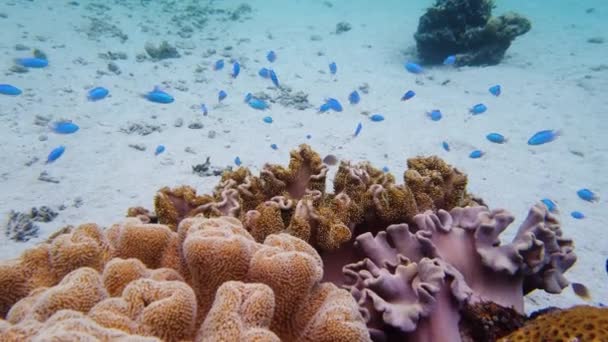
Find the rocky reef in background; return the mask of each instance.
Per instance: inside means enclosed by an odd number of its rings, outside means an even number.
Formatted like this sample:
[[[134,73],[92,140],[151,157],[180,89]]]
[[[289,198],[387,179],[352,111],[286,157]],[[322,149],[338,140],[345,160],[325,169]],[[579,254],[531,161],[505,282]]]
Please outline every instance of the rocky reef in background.
[[[257,177],[244,167],[225,172],[213,193],[198,195],[192,187],[163,188],[156,194],[154,212],[140,207],[129,208],[127,219],[104,230],[93,223],[63,229],[16,259],[0,262],[0,340],[19,341],[38,337],[63,339],[94,338],[105,340],[152,341],[403,341],[493,341],[511,334],[515,338],[551,333],[556,329],[564,336],[607,336],[607,309],[588,307],[547,313],[524,325],[523,297],[537,288],[556,294],[570,284],[563,274],[576,262],[572,240],[563,237],[558,219],[541,204],[533,206],[511,243],[502,243],[499,236],[515,218],[504,210],[491,210],[466,191],[467,177],[435,156],[408,159],[403,184],[397,184],[394,177],[366,163],[341,162],[334,179],[334,193],[325,191],[328,168],[307,144],[291,152],[289,167],[266,164]],[[570,317],[577,317],[576,327],[568,324]],[[584,327],[580,322],[591,322],[591,328]]]
[[[418,55],[422,63],[429,64],[441,64],[447,56],[456,55],[456,65],[494,65],[500,63],[515,37],[525,34],[532,28],[529,20],[516,13],[511,12],[496,17],[492,17],[493,0],[437,0],[420,19],[417,31],[414,36],[417,44]]]

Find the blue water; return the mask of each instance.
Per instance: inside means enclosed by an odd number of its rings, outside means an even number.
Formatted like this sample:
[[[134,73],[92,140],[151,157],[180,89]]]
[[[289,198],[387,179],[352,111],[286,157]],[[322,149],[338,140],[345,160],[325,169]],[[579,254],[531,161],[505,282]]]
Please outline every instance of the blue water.
[[[554,200],[560,209],[564,234],[574,238],[580,259],[568,273],[568,279],[587,283],[594,293],[594,302],[608,301],[608,277],[603,266],[608,255],[607,168],[608,96],[608,3],[604,1],[497,1],[495,16],[514,10],[531,20],[532,30],[514,41],[499,65],[481,66],[426,65],[417,57],[414,37],[419,19],[432,1],[310,1],[298,0],[214,1],[117,0],[105,1],[4,0],[0,4],[0,84],[9,84],[23,91],[19,95],[0,94],[0,213],[44,205],[56,208],[61,215],[43,226],[39,237],[18,245],[2,240],[0,257],[11,258],[63,225],[93,221],[105,225],[121,220],[127,207],[137,205],[151,207],[154,192],[161,187],[189,184],[206,193],[217,183],[218,177],[199,178],[190,169],[210,156],[213,166],[234,166],[235,158],[256,172],[265,162],[287,164],[290,149],[307,142],[322,155],[331,153],[354,162],[365,160],[401,176],[407,158],[419,155],[437,155],[469,175],[469,189],[494,208],[506,208],[519,219],[503,237],[509,240],[531,205],[545,197]],[[541,307],[550,304],[565,306],[583,302],[567,288],[561,296],[535,295],[529,305]],[[49,66],[23,69],[14,68],[16,58],[34,57],[36,48],[44,53]],[[50,131],[47,122],[70,120],[81,127],[75,134],[61,135]],[[552,129],[561,132],[554,141],[537,146],[526,144],[535,132]],[[249,93],[271,97],[269,108],[255,109],[242,99]],[[164,41],[176,49],[164,51],[173,58],[154,59],[145,47],[157,48]],[[319,109],[330,98],[338,99],[345,110],[319,113]],[[575,195],[583,187],[598,193],[599,202],[585,202]],[[86,97],[95,86],[109,89],[109,95],[94,102]],[[65,153],[51,164],[45,164],[48,153],[56,146],[66,146]],[[485,137],[495,131],[508,138],[504,144],[496,144]],[[152,101],[148,95],[154,87],[172,97]],[[258,74],[262,67],[275,71],[278,84]],[[421,63],[423,73],[409,73],[404,66],[406,62]],[[473,116],[470,109],[481,102],[488,110]],[[352,105],[347,98],[356,89],[361,101]],[[500,83],[501,96],[493,96],[487,89]],[[434,120],[426,114],[439,108],[442,118]],[[407,90],[415,90],[415,98],[400,101]],[[335,32],[340,22],[348,23],[350,31]],[[586,218],[577,220],[568,213],[580,210]],[[59,182],[39,181],[42,172]],[[223,70],[213,70],[219,59],[226,61]],[[239,62],[240,73],[233,77],[233,62]],[[155,157],[154,149],[161,144],[167,149]],[[268,51],[275,51],[276,61],[268,61]],[[479,158],[468,157],[475,150],[483,152]],[[374,114],[382,115],[383,121],[370,121]],[[352,136],[360,121],[363,125],[356,137]],[[218,95],[223,89],[227,94],[220,103]],[[335,75],[329,67],[336,62]],[[144,152],[131,146],[145,146]]]

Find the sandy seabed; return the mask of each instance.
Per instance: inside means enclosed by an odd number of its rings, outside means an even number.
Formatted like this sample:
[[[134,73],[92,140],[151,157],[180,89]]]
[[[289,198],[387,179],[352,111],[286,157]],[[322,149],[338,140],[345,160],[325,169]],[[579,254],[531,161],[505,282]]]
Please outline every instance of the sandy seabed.
[[[160,187],[187,184],[204,193],[217,183],[218,177],[198,177],[190,168],[209,157],[213,166],[233,165],[235,156],[256,173],[266,162],[286,164],[291,149],[308,142],[317,152],[356,162],[367,160],[400,176],[408,157],[436,154],[469,175],[469,191],[483,198],[493,208],[505,208],[522,220],[532,204],[547,196],[559,205],[564,234],[574,239],[579,260],[566,276],[572,281],[585,283],[592,292],[594,303],[608,301],[608,276],[604,267],[608,252],[608,214],[606,210],[608,151],[606,109],[608,105],[608,44],[589,43],[587,39],[607,34],[608,4],[602,1],[566,2],[549,7],[541,1],[500,1],[494,14],[514,10],[530,18],[533,29],[515,41],[502,64],[489,67],[429,67],[422,76],[406,73],[403,62],[416,59],[414,35],[418,19],[430,1],[383,1],[381,6],[369,1],[317,1],[249,0],[252,11],[235,18],[221,12],[208,15],[206,25],[189,33],[183,28],[201,20],[188,14],[185,1],[169,7],[166,1],[41,1],[7,0],[0,3],[0,68],[3,74],[0,81],[23,89],[23,94],[13,97],[0,95],[0,212],[25,211],[38,206],[65,207],[52,222],[40,224],[40,237],[18,244],[0,235],[0,258],[12,258],[64,225],[91,222],[106,225],[122,220],[129,206],[152,207],[153,195]],[[249,107],[243,100],[245,94],[263,92],[275,98],[281,92],[257,73],[261,67],[273,67],[283,86],[306,93],[312,107],[304,110],[275,103],[264,113]],[[568,287],[560,296],[534,292],[527,300],[527,310],[551,305],[568,306],[582,302]],[[22,73],[9,72],[15,58],[29,56],[34,47],[47,53],[50,67]],[[181,58],[137,61],[147,42],[158,44],[165,40],[178,48]],[[44,124],[36,124],[37,118],[74,120],[81,128],[75,135],[57,135]],[[559,129],[563,133],[555,142],[531,147],[526,142],[533,133],[546,129]],[[167,105],[148,102],[140,96],[158,85],[175,97],[175,102]],[[345,107],[343,112],[316,113],[326,97],[338,98]],[[96,102],[87,101],[87,90],[98,85],[110,89],[110,97]],[[121,73],[108,71],[108,61],[99,55],[123,51],[128,59],[114,61]],[[161,129],[148,135],[123,132],[135,122]],[[367,85],[369,90],[358,105],[348,105],[347,96],[351,91]],[[600,195],[600,202],[587,203],[575,195],[579,188],[588,188]],[[66,153],[53,164],[44,164],[48,154],[57,145],[66,145]],[[501,146],[485,140],[489,132],[501,132],[509,141]],[[467,109],[480,101],[489,107],[483,115],[471,116]],[[211,6],[234,11],[241,1],[217,1]],[[230,76],[231,58],[240,61],[242,72],[236,80]],[[442,121],[430,121],[425,112],[439,108],[444,114]],[[346,33],[335,34],[337,22],[348,22],[353,28]],[[502,85],[503,95],[494,98],[487,89],[494,84]],[[401,97],[409,88],[418,93],[414,99],[402,103]],[[227,62],[224,70],[214,71],[211,65],[221,57]],[[380,112],[387,120],[378,123],[368,120],[367,115]],[[486,153],[481,159],[469,159],[469,152],[479,148]],[[39,181],[39,175],[45,171],[59,183]],[[270,49],[279,56],[272,65],[264,58]],[[569,215],[576,209],[587,216],[579,221]],[[229,96],[218,105],[217,93],[224,89]],[[337,62],[338,74],[329,74],[328,63]],[[360,135],[354,139],[353,133],[359,121],[364,124]],[[504,234],[507,239],[514,236],[518,221]],[[154,150],[161,143],[167,151],[155,157]],[[205,117],[199,107],[204,102],[210,111]],[[449,152],[440,148],[443,140],[452,146]],[[273,116],[273,124],[263,123],[263,116]],[[201,129],[189,129],[190,123],[202,123]],[[146,146],[145,152],[128,146],[136,144]],[[18,52],[17,45],[28,48]]]

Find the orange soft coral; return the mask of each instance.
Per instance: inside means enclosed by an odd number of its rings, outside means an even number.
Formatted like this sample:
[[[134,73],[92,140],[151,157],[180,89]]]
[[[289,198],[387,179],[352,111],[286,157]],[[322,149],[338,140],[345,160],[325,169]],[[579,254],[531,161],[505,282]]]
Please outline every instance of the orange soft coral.
[[[436,156],[430,157],[419,157],[408,159],[407,163],[408,169],[404,174],[405,184],[410,187],[416,199],[419,211],[442,209],[449,210],[457,206],[465,206],[469,204],[469,197],[466,193],[467,178],[465,174],[452,167]]]
[[[274,312],[275,305],[273,292],[268,286],[261,284],[249,284],[233,281],[227,281],[217,291],[212,308],[198,331],[195,341],[239,341],[248,342],[259,341],[276,342],[281,341],[269,328]]]
[[[325,182],[328,169],[323,163],[319,155],[311,149],[309,145],[301,144],[297,150],[291,151],[289,165],[287,169],[281,166],[268,164],[264,166],[260,177],[264,184],[264,190],[268,198],[280,195],[288,195],[296,199],[300,198],[309,190],[325,191]]]
[[[176,230],[177,226],[182,219],[190,215],[191,211],[200,206],[214,201],[213,197],[208,195],[199,196],[196,194],[196,190],[188,186],[182,186],[172,189],[165,187],[160,189],[155,196],[154,203],[155,212],[158,218],[159,223],[168,225],[172,230]]]
[[[525,324],[522,328],[499,340],[499,342],[508,342],[541,341],[564,342],[581,341],[597,342],[608,341],[608,308],[602,308],[587,306],[576,306],[566,310],[557,310],[541,315]]]
[[[4,317],[12,305],[35,288],[52,286],[58,283],[64,276],[80,267],[91,267],[100,271],[105,263],[111,256],[111,248],[101,229],[93,224],[84,224],[68,233],[58,235],[48,242],[37,246],[24,252],[19,259],[0,262],[0,317]]]

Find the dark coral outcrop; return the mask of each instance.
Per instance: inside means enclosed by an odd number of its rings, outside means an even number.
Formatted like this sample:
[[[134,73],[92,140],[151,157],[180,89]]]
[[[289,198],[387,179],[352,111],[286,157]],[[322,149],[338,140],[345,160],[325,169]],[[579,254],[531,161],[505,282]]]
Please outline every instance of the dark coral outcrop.
[[[531,29],[530,21],[518,14],[510,12],[494,18],[491,13],[494,5],[492,0],[437,0],[420,19],[417,31],[414,36],[416,40],[419,57],[423,63],[432,64],[441,64],[447,56],[456,55],[456,65],[492,65],[500,63],[515,37],[525,34]]]

